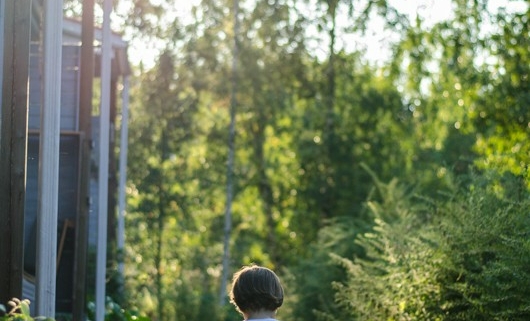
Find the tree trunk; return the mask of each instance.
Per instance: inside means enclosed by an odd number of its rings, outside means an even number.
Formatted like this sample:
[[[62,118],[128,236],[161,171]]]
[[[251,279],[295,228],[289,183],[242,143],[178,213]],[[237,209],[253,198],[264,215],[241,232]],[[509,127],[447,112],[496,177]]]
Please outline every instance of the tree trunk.
[[[224,230],[224,245],[222,269],[222,275],[219,298],[221,307],[225,305],[226,297],[226,292],[230,259],[230,243],[232,224],[231,212],[233,195],[233,176],[235,145],[235,122],[237,102],[237,84],[238,86],[237,75],[238,45],[239,21],[238,17],[239,9],[239,0],[234,0],[233,7],[233,18],[234,24],[233,29],[234,37],[233,41],[232,74],[232,86],[230,112],[230,122],[228,144],[227,177],[226,205],[225,209]]]
[[[322,183],[324,190],[322,197],[321,210],[321,216],[323,220],[332,216],[331,209],[334,203],[334,186],[329,183],[333,181],[335,172],[333,158],[334,149],[336,148],[334,123],[335,113],[336,78],[335,61],[336,21],[336,11],[337,1],[332,0],[328,2],[328,14],[331,21],[331,27],[329,31],[329,53],[327,71],[326,113],[323,135],[323,141],[325,145],[325,149],[324,153],[326,153],[325,161],[327,161],[325,172]]]
[[[162,264],[163,260],[162,256],[163,246],[163,236],[165,225],[165,211],[166,201],[164,183],[164,177],[163,170],[160,169],[158,180],[158,217],[157,221],[158,229],[158,237],[155,257],[156,279],[157,313],[159,321],[164,321],[164,308],[165,300],[163,290],[163,284],[162,279],[163,273]],[[164,130],[162,134],[160,145],[161,166],[163,167],[164,162],[168,159],[168,150],[167,141],[168,139]]]

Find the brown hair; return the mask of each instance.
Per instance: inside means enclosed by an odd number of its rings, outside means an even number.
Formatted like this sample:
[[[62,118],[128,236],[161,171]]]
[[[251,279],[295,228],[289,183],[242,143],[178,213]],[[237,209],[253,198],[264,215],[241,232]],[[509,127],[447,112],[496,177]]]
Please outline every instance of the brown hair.
[[[230,301],[237,307],[240,312],[255,312],[263,310],[274,311],[278,309],[283,304],[283,289],[277,275],[270,269],[252,264],[244,267],[234,274],[230,296]]]

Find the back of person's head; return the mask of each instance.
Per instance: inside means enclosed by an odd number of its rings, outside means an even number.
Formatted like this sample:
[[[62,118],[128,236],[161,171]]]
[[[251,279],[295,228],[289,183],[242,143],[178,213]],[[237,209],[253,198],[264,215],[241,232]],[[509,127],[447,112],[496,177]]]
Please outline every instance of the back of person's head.
[[[243,313],[262,311],[275,311],[282,305],[284,295],[282,286],[278,277],[273,271],[267,268],[259,266],[253,264],[242,268],[234,274],[230,296],[231,302],[236,305],[239,311]]]

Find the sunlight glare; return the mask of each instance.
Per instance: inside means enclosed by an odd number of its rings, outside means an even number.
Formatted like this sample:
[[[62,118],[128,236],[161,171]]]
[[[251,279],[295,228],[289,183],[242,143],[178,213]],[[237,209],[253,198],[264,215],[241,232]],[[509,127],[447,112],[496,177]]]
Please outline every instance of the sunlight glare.
[[[145,39],[131,35],[128,40],[129,44],[128,52],[130,61],[134,65],[138,65],[143,64],[144,68],[149,69],[153,67],[157,56],[166,46],[165,40],[155,40],[147,41]],[[192,8],[200,3],[200,0],[176,0],[171,5],[171,9],[166,8],[165,14],[159,24],[164,25],[170,25],[174,20],[179,20],[183,26],[193,21],[191,12]],[[164,0],[151,0],[151,4],[163,6],[165,2]],[[117,9],[119,10],[126,11],[125,5]]]

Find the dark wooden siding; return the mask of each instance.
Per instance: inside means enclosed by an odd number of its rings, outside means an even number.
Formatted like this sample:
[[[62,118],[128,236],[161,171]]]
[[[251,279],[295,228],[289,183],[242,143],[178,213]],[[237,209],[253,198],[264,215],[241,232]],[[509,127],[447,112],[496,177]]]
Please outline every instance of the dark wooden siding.
[[[62,134],[60,140],[59,177],[58,218],[57,232],[59,244],[63,230],[65,220],[76,221],[78,208],[80,137],[75,134]],[[35,275],[36,253],[36,230],[38,207],[38,174],[39,152],[39,135],[34,133],[28,136],[27,171],[26,196],[25,204],[24,271],[30,275]],[[65,312],[71,310],[75,240],[75,227],[69,227],[65,232],[65,240],[61,258],[57,273],[57,304],[56,308],[58,312]]]

